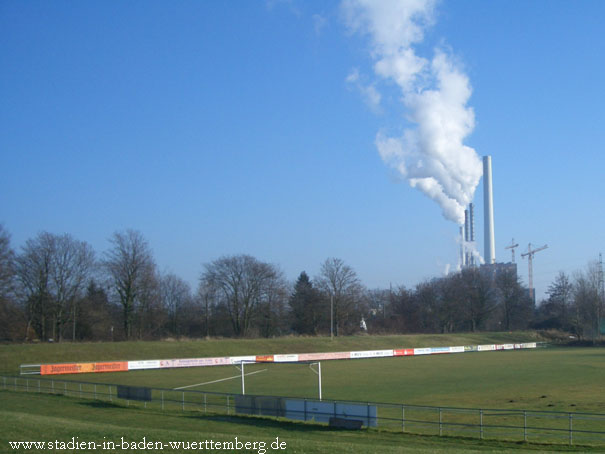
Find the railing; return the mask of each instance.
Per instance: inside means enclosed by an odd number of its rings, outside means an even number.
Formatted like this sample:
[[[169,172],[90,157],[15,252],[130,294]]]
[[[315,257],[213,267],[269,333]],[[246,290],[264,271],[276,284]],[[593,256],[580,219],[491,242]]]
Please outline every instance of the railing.
[[[330,416],[341,416],[339,408],[367,406],[367,417],[364,424],[394,431],[422,434],[475,437],[482,439],[489,439],[549,443],[591,445],[605,445],[605,414],[591,413],[544,411],[505,409],[491,409],[440,407],[385,403],[323,400],[268,396],[254,396],[203,391],[151,388],[151,402],[138,402],[119,399],[117,390],[119,385],[44,378],[28,378],[13,376],[0,376],[0,390],[58,394],[89,399],[97,399],[163,410],[198,411],[204,413],[254,415],[289,418],[302,420],[327,421]],[[304,401],[303,407],[291,407],[287,411],[288,403]]]

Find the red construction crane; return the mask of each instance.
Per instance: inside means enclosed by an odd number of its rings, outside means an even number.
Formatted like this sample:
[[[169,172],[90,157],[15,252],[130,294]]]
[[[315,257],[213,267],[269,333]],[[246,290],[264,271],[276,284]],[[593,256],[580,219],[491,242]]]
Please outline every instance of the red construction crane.
[[[538,252],[548,248],[548,244],[536,249],[532,249],[531,243],[529,243],[527,252],[520,255],[523,257],[528,257],[529,271],[528,278],[529,276],[529,295],[531,299],[535,302],[535,298],[533,284],[533,256]]]

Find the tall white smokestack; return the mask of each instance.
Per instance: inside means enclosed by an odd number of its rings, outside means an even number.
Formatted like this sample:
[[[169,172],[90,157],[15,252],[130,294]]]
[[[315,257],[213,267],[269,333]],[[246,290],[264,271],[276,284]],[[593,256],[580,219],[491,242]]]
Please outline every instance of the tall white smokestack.
[[[483,177],[484,199],[484,252],[486,265],[495,263],[495,240],[494,225],[493,202],[492,175],[492,171],[491,156],[483,156]]]

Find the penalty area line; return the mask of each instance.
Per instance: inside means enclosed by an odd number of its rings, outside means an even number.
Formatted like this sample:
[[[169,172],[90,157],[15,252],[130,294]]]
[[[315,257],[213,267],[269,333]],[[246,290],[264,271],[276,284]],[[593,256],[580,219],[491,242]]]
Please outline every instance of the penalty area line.
[[[235,376],[211,381],[207,382],[190,385],[175,388],[172,390],[180,390],[193,387],[206,385],[225,381],[234,379],[241,378],[241,374]],[[244,374],[246,376],[252,375],[263,372],[269,370],[267,369],[263,369],[261,370],[252,372]]]

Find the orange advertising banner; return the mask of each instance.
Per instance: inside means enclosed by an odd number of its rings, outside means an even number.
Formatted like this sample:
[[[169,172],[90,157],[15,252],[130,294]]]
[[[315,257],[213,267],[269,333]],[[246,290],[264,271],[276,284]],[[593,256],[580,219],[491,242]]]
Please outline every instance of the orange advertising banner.
[[[65,374],[69,374],[82,373],[92,372],[93,367],[93,363],[67,363],[65,364],[57,364],[41,365],[40,371],[41,375]]]
[[[87,373],[104,372],[128,371],[128,362],[102,362],[100,363],[74,363],[56,364],[40,365],[40,374],[43,375],[68,374]]]
[[[259,362],[274,362],[274,356],[272,355],[257,355],[256,357],[256,361]]]
[[[127,360],[122,362],[108,362],[94,363],[94,372],[111,372],[128,371],[128,364]]]

